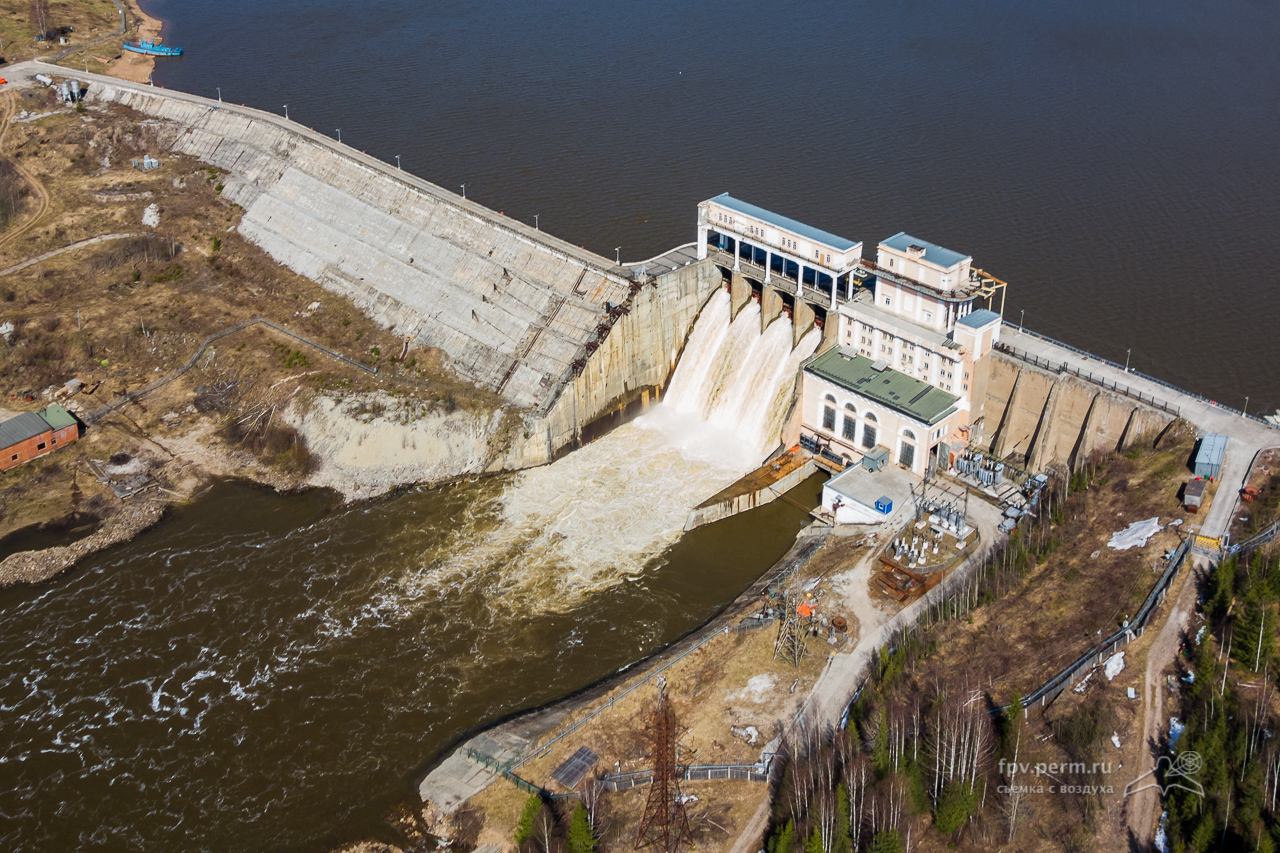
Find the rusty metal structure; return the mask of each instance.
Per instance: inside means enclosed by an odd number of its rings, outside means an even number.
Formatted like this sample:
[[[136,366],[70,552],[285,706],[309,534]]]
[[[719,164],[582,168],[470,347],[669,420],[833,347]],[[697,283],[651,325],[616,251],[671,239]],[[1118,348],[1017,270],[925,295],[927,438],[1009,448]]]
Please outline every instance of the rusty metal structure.
[[[691,846],[692,838],[680,786],[684,771],[678,762],[678,745],[680,730],[674,710],[665,693],[665,680],[660,678],[658,703],[652,715],[648,729],[653,765],[653,776],[644,813],[641,820],[635,849],[653,847],[666,853],[675,853],[682,845]]]
[[[799,597],[787,594],[783,597],[781,621],[772,659],[776,660],[780,658],[798,668],[807,651],[807,640],[808,628],[805,618],[797,611],[802,601]]]

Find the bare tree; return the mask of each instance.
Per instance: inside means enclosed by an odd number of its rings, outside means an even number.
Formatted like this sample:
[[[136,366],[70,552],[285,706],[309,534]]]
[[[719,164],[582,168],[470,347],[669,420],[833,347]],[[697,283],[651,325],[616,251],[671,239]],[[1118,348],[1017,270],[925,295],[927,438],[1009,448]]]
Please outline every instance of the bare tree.
[[[33,26],[37,28],[38,33],[46,36],[49,32],[49,0],[30,0],[29,5],[30,21]]]

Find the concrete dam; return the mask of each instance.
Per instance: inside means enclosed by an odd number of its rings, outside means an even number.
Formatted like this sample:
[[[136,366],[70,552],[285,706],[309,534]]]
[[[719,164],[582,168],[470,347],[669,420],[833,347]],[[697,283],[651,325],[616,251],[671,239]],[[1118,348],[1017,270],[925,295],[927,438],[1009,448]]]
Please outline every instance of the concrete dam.
[[[545,463],[599,417],[633,401],[654,399],[666,382],[701,306],[719,283],[713,269],[699,263],[659,277],[647,287],[630,281],[607,259],[501,215],[279,117],[262,112],[95,75],[88,76],[92,100],[122,104],[165,122],[160,131],[167,149],[189,154],[226,172],[223,195],[245,209],[238,230],[282,264],[347,297],[376,320],[419,345],[442,349],[460,376],[497,392],[526,414],[527,442],[512,449],[503,467],[516,468]]]
[[[90,99],[122,104],[156,119],[167,150],[183,151],[226,172],[224,196],[244,208],[239,231],[281,263],[343,296],[412,343],[440,349],[460,376],[496,392],[524,414],[525,435],[494,467],[525,468],[550,462],[563,449],[595,437],[661,397],[703,308],[716,291],[727,292],[729,320],[755,300],[761,331],[786,314],[790,349],[811,329],[820,328],[820,351],[837,344],[836,301],[854,299],[860,288],[852,273],[835,276],[823,292],[803,264],[794,271],[794,285],[768,279],[779,258],[743,243],[740,250],[674,251],[648,268],[657,275],[643,275],[465,199],[276,115],[95,75],[77,75],[88,79]],[[971,446],[1037,469],[1055,461],[1073,466],[1096,448],[1116,449],[1171,422],[1173,414],[1142,400],[993,351],[974,372]],[[781,432],[782,440],[794,444],[801,425],[796,393]],[[848,248],[848,262],[893,281],[893,272],[861,259],[861,242]]]

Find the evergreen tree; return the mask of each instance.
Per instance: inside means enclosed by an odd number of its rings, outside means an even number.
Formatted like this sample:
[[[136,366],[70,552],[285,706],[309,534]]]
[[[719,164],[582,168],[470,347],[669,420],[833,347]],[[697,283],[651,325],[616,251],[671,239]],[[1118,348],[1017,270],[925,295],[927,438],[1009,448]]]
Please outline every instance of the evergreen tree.
[[[949,835],[957,831],[965,825],[975,805],[973,793],[965,783],[956,781],[945,785],[939,795],[934,816],[935,825],[939,832]]]
[[[595,853],[596,838],[585,808],[580,801],[575,807],[571,818],[568,837],[568,853]]]
[[[842,781],[837,787],[837,800],[836,804],[837,820],[834,844],[834,853],[851,853],[852,847],[849,799],[849,790]]]
[[[786,823],[776,828],[767,845],[768,853],[791,853],[795,841],[796,833],[794,820],[788,820]]]
[[[903,849],[902,842],[899,832],[895,829],[880,831],[875,835],[867,849],[868,853],[902,853]]]
[[[816,824],[812,829],[806,841],[804,849],[804,853],[828,853],[824,849],[819,828]]]
[[[1249,672],[1261,672],[1276,654],[1276,633],[1277,621],[1274,613],[1257,591],[1251,589],[1246,595],[1243,605],[1237,604],[1238,615],[1235,621],[1233,633],[1232,658],[1239,667]]]
[[[517,845],[522,845],[529,840],[533,832],[536,818],[543,805],[541,798],[536,794],[531,794],[526,801],[517,823],[513,838]]]

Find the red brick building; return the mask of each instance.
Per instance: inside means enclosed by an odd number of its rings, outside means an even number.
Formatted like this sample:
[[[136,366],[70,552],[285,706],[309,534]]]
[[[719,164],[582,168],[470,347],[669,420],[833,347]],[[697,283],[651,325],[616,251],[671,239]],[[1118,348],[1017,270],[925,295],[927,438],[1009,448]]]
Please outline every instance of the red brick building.
[[[17,465],[53,451],[58,446],[67,444],[79,437],[79,422],[64,407],[54,404],[39,412],[27,412],[0,423],[0,471],[4,471]]]

